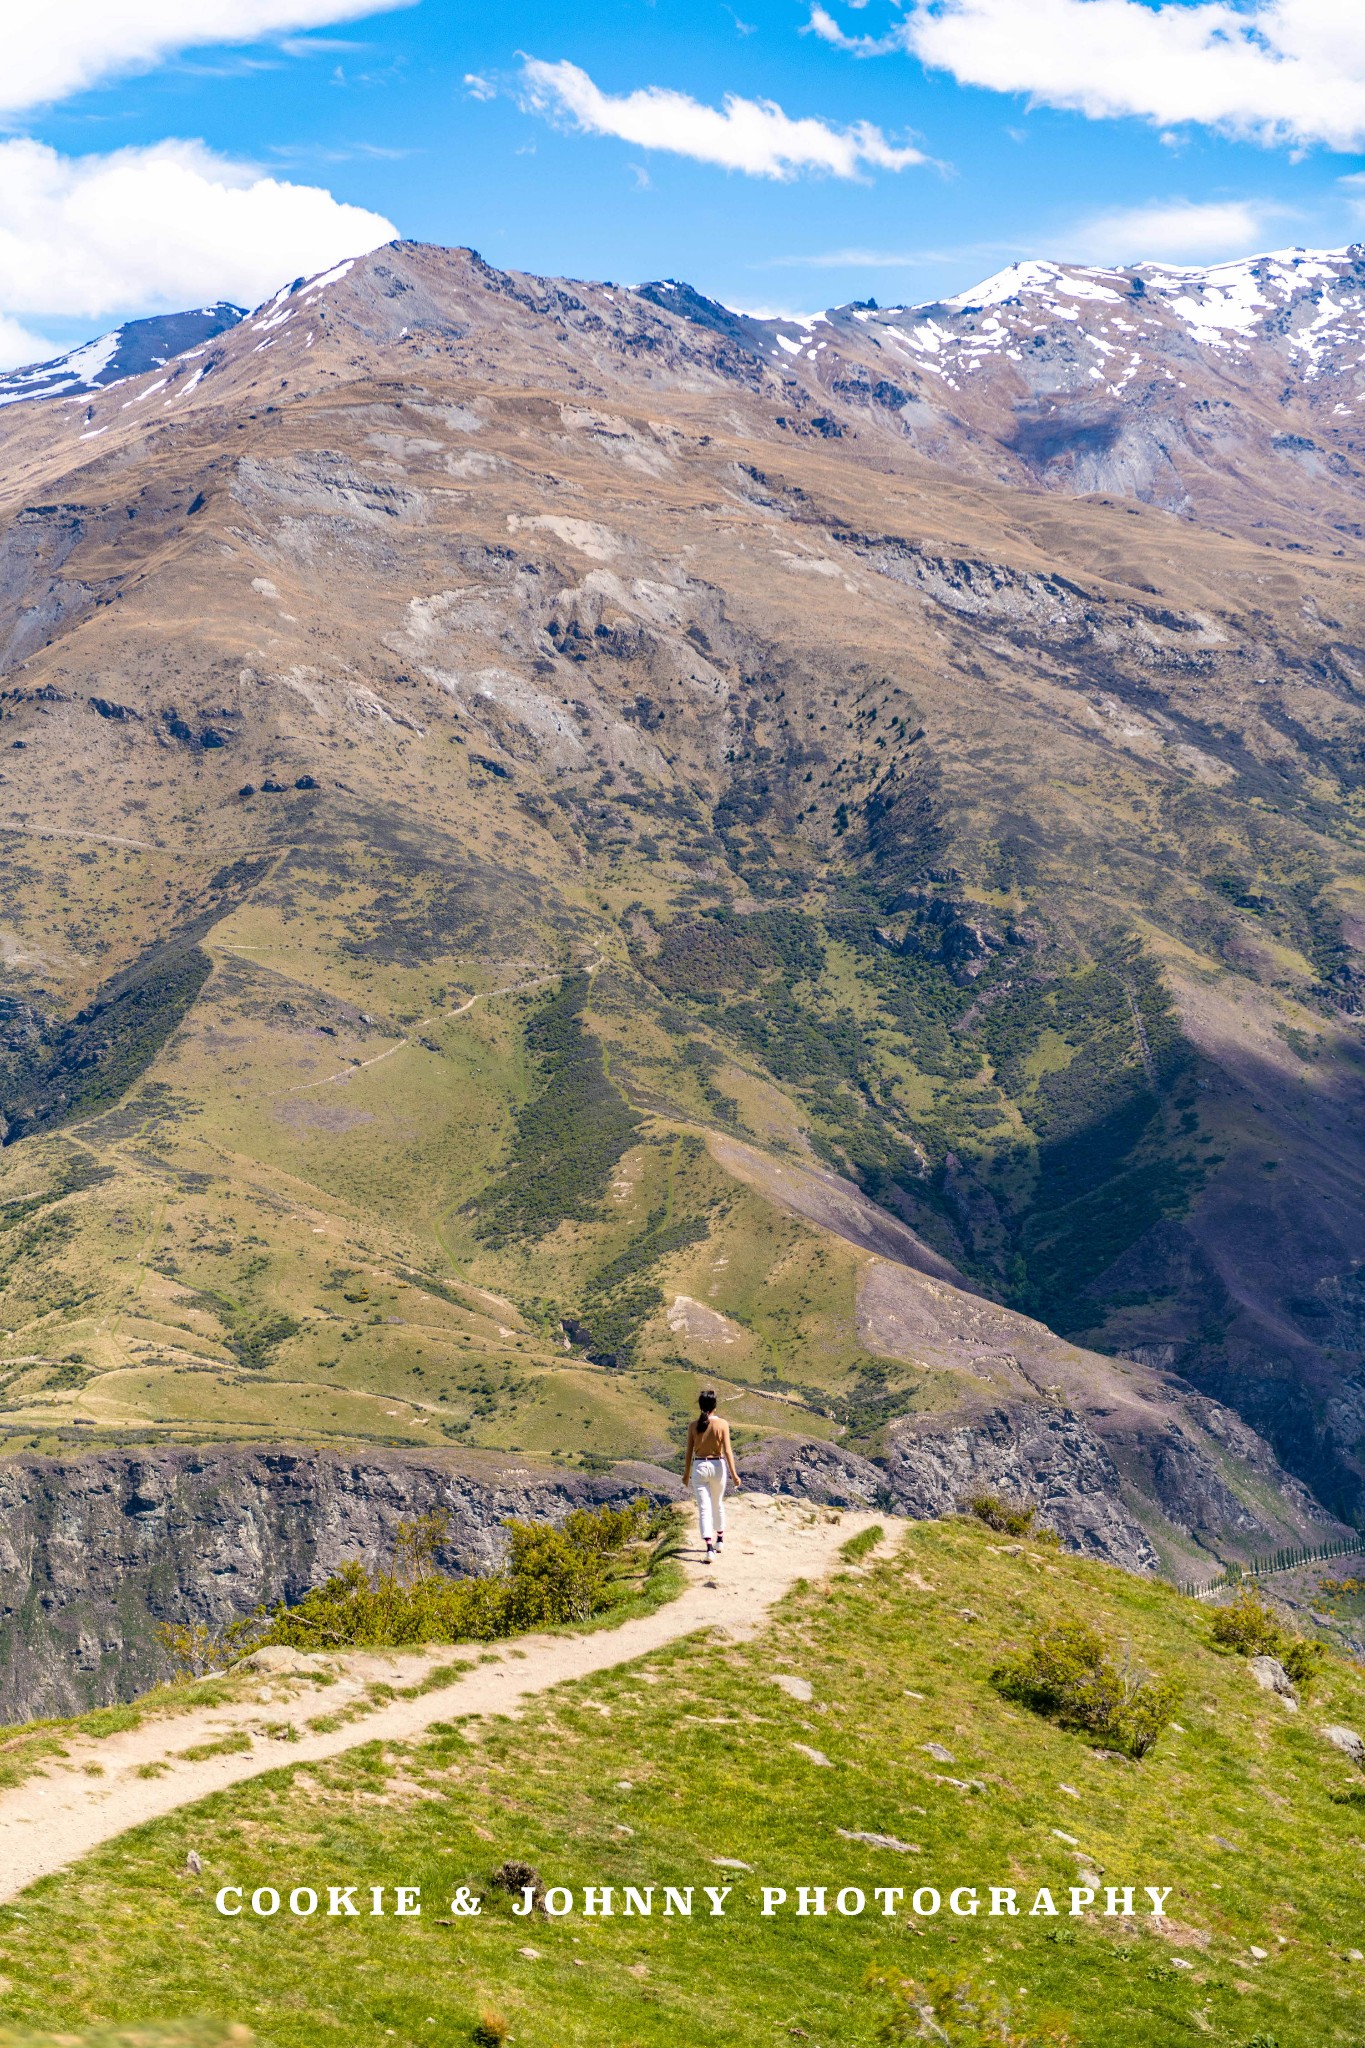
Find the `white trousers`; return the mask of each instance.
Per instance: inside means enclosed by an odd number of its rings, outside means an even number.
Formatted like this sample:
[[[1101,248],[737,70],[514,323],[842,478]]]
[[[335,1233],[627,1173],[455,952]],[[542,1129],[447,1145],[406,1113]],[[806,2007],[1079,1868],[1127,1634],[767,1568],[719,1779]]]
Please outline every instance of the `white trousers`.
[[[700,1534],[704,1541],[711,1541],[715,1536],[724,1534],[726,1525],[724,1501],[728,1476],[724,1461],[720,1459],[694,1460],[691,1476],[691,1487],[697,1506]]]

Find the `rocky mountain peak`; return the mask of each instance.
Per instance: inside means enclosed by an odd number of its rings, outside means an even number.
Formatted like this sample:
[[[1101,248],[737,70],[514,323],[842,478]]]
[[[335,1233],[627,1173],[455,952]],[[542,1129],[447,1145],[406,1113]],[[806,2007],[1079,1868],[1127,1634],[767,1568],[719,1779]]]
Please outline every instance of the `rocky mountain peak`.
[[[1196,269],[1150,264],[1108,269],[1037,260],[1012,264],[972,289],[935,304],[881,308],[868,304],[836,308],[803,324],[799,339],[774,326],[769,351],[838,406],[857,406],[878,431],[907,438],[925,454],[994,481],[1026,488],[1121,495],[1302,547],[1306,534],[1345,549],[1361,537],[1365,400],[1365,248],[1355,245],[1338,251],[1291,250]]]
[[[230,328],[244,317],[244,309],[224,300],[212,306],[131,321],[48,361],[22,367],[0,375],[0,407],[27,400],[78,396],[153,369],[163,368],[168,362]]]

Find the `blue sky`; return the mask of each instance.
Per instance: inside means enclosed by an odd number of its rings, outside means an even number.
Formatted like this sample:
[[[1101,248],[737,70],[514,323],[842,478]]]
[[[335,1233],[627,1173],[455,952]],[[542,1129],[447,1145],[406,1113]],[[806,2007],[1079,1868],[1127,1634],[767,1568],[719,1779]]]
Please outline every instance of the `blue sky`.
[[[257,300],[285,278],[387,233],[474,246],[497,265],[629,281],[673,275],[739,307],[806,310],[854,298],[919,301],[962,289],[1017,256],[1194,262],[1290,244],[1335,245],[1365,234],[1365,4],[1360,0],[1167,0],[824,0],[505,0],[497,7],[433,0],[368,12],[360,0],[50,0],[17,35],[0,88],[0,351],[14,361],[132,314],[222,296]]]

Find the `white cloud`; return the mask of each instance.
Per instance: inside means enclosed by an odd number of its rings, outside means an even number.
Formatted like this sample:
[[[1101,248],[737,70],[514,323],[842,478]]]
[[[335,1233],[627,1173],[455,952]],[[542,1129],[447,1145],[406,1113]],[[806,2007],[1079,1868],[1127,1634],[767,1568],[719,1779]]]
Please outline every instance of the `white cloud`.
[[[805,170],[858,179],[869,168],[896,170],[928,161],[917,148],[893,145],[878,128],[864,121],[842,128],[813,117],[790,118],[776,103],[726,95],[721,109],[707,106],[678,91],[652,86],[619,95],[604,94],[586,73],[571,63],[526,59],[522,71],[522,103],[535,112],[570,122],[581,131],[618,137],[644,149],[660,149],[755,176],[789,180]]]
[[[412,4],[412,0],[77,0],[75,0],[48,0],[41,8],[14,4],[5,10],[3,63],[0,67],[0,110],[11,114],[70,96],[106,79],[151,68],[181,50],[218,43],[247,44],[271,35],[308,29]]]
[[[824,6],[814,3],[803,34],[812,34],[821,40],[860,57],[869,57],[885,54],[902,44],[902,32],[898,30],[879,38],[863,35],[852,36],[846,33]],[[850,0],[850,4],[865,4],[865,0]]]
[[[962,84],[1030,95],[1038,102],[1082,112],[1092,118],[1135,116],[1168,128],[1192,122],[1263,143],[1316,143],[1341,151],[1365,147],[1365,10],[1358,0],[1199,0],[1148,6],[1140,0],[913,0],[899,38],[926,65],[948,71]]]
[[[63,342],[53,341],[25,327],[17,321],[0,314],[0,371],[49,360],[71,344]]]
[[[31,139],[0,142],[0,306],[6,313],[95,318],[134,306],[149,311],[229,298],[254,305],[295,274],[316,272],[395,237],[394,225],[374,213],[338,202],[325,189],[289,183],[215,154],[197,142],[175,141],[73,159]]]
[[[802,254],[770,258],[766,267],[825,268],[878,268],[901,269],[937,259],[919,252],[888,252],[852,247],[813,254]]]
[[[1287,213],[1284,207],[1247,201],[1195,203],[1179,200],[1114,211],[1089,219],[1067,238],[1066,257],[1101,263],[1122,263],[1192,259],[1198,262],[1254,252],[1263,245],[1266,223]]]

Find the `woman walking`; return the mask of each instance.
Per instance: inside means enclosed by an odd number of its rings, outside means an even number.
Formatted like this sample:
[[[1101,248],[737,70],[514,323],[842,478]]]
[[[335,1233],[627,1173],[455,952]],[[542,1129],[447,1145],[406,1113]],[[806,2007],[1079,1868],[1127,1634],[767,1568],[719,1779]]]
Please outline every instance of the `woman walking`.
[[[689,1426],[682,1483],[690,1486],[697,1504],[700,1531],[708,1560],[722,1552],[726,1525],[724,1501],[728,1480],[738,1488],[742,1483],[734,1461],[729,1424],[716,1415],[717,1395],[708,1389],[699,1394],[699,1413]]]

